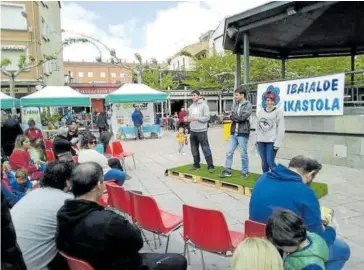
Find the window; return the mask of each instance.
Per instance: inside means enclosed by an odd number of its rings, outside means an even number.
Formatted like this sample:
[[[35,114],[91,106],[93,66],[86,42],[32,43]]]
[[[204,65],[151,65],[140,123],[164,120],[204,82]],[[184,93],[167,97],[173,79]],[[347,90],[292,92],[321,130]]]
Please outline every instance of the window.
[[[28,55],[28,51],[25,46],[21,45],[2,45],[1,48],[1,59],[5,59],[4,58],[8,59],[11,63],[5,67],[6,70],[11,71],[15,71],[19,69],[18,66],[19,61],[21,56],[23,56],[24,55],[27,59]]]
[[[125,74],[124,73],[120,73],[120,76],[121,82],[125,82]]]
[[[23,17],[21,12],[25,12],[25,5],[19,4],[5,3],[1,3],[1,29],[20,30],[28,30],[27,23],[27,21],[25,17]]]
[[[83,76],[84,78],[84,73],[82,72],[78,72],[78,77],[82,78]]]
[[[116,73],[111,73],[111,77],[114,78],[116,78]]]
[[[42,24],[42,37],[46,40],[48,41],[49,39],[49,26],[46,22],[42,16],[41,20]]]
[[[49,61],[51,62],[51,69],[52,73],[54,71],[60,71],[60,68],[56,60]]]
[[[48,76],[52,73],[51,68],[51,63],[52,62],[48,61],[44,63],[43,64],[43,73]]]
[[[100,75],[100,77],[105,78],[106,76],[105,72],[101,72]]]
[[[93,72],[88,72],[88,76],[89,78],[93,77]]]

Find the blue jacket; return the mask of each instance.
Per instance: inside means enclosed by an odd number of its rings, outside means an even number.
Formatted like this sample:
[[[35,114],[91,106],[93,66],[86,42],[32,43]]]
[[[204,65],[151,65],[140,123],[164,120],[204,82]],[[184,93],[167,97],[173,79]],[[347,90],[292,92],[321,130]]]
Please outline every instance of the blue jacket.
[[[4,184],[1,184],[1,190],[7,201],[10,209],[11,208],[24,196],[24,193],[21,193],[14,191],[13,192],[8,189]]]
[[[311,188],[302,182],[302,178],[296,173],[281,165],[277,165],[272,171],[262,175],[258,180],[254,186],[250,202],[249,213],[250,219],[262,223],[266,223],[274,210],[287,209],[292,211],[303,218],[308,230],[321,236],[329,246],[333,243],[336,237],[336,231],[331,227],[323,228],[322,224],[320,208],[319,202],[317,196]]]
[[[17,182],[15,177],[15,173],[13,171],[9,171],[8,173],[9,185],[13,192],[23,193],[25,196],[26,191],[32,189],[32,184],[28,177],[27,181],[22,185]]]
[[[143,124],[143,118],[141,112],[137,111],[134,111],[132,115],[132,120],[135,126],[139,126]]]

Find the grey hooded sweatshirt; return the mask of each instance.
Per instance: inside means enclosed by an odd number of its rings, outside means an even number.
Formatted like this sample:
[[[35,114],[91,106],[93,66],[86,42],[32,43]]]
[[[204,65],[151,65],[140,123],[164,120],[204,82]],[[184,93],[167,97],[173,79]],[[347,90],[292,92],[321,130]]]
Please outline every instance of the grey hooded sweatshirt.
[[[208,122],[210,119],[210,113],[208,105],[201,99],[199,99],[197,103],[192,103],[188,110],[189,119],[190,117],[194,118],[194,120],[190,122],[190,130],[193,132],[206,132],[208,128],[207,127]]]

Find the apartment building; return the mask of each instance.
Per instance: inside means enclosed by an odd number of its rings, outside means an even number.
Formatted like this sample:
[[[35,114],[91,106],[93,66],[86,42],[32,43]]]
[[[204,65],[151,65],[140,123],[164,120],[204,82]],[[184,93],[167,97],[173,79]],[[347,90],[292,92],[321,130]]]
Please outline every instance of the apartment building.
[[[93,110],[104,111],[105,101],[105,97],[110,93],[118,89],[123,83],[132,83],[132,71],[128,69],[116,66],[109,63],[87,62],[64,62],[65,80],[66,84],[68,84],[74,89],[83,94],[89,95],[91,97]]]
[[[6,59],[10,60],[10,64],[6,66],[6,70],[11,71],[17,71],[19,60],[21,56],[30,56],[35,59],[35,63],[42,59],[44,55],[52,55],[62,49],[61,26],[60,16],[61,6],[60,1],[1,1],[1,60]],[[15,79],[15,96],[19,98],[35,91],[35,86],[40,84],[53,85],[64,85],[63,56],[61,51],[56,60],[49,61],[32,69],[23,71]],[[9,78],[5,75],[1,73],[1,91],[10,94]]]

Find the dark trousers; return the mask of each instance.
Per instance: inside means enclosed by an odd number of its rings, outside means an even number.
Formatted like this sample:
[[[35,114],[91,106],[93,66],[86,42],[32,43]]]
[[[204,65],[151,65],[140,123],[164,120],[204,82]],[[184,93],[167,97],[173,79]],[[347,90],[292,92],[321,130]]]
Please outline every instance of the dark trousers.
[[[101,127],[103,128],[99,127],[99,132],[101,136],[102,132],[107,131],[107,127]]]
[[[274,143],[257,142],[258,150],[260,156],[262,161],[262,169],[263,173],[265,173],[272,169],[272,168],[276,166],[275,162],[275,158],[277,153],[277,150],[274,150]]]
[[[194,162],[194,167],[199,168],[200,166],[200,157],[199,146],[201,145],[202,150],[206,160],[209,169],[210,168],[214,168],[211,149],[209,145],[208,139],[207,132],[195,132],[191,131],[190,133],[190,137],[191,151],[193,156]]]
[[[160,270],[186,270],[187,268],[187,261],[185,257],[179,254],[169,253],[164,254],[152,253],[141,253],[143,267],[139,268],[141,269]]]

